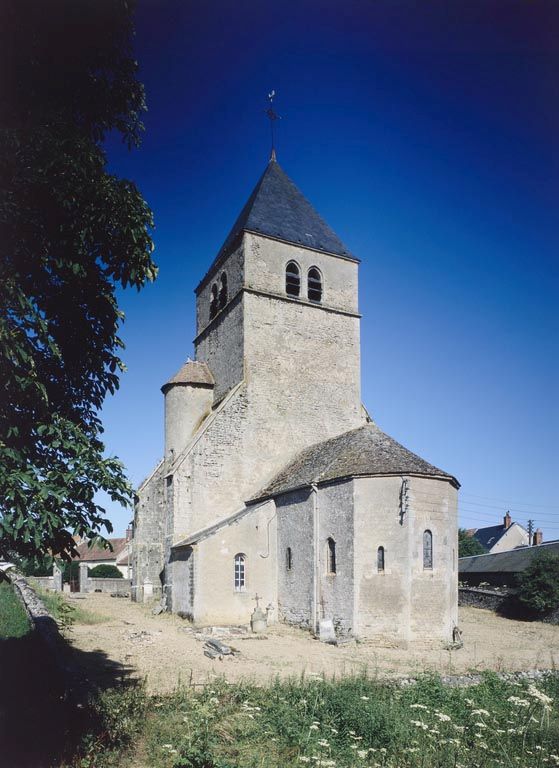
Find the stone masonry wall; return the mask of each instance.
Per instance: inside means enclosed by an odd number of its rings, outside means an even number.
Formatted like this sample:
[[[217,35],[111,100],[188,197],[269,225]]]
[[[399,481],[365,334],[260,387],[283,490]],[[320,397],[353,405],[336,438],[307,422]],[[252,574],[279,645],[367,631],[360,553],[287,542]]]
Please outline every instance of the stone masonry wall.
[[[354,633],[355,624],[354,605],[354,531],[353,508],[353,480],[347,480],[318,488],[319,522],[318,551],[319,555],[319,564],[318,571],[320,575],[318,599],[319,605],[319,617],[323,619],[332,619],[337,635],[349,635]],[[335,541],[336,561],[336,574],[328,573],[328,537]]]
[[[312,617],[314,548],[313,541],[313,504],[312,495],[309,489],[305,489],[286,494],[276,499],[278,532],[277,549],[278,577],[278,616],[280,620],[314,630]],[[292,558],[291,569],[287,569],[287,547],[291,548]]]
[[[357,631],[358,636],[381,642],[405,645],[410,641],[451,642],[453,628],[457,622],[457,587],[456,560],[457,535],[456,518],[456,491],[448,482],[421,478],[380,477],[355,479],[355,559],[358,620]],[[427,529],[433,533],[433,569],[423,569],[423,532]],[[380,546],[384,547],[385,569],[379,573],[377,565],[377,553]],[[402,500],[402,482],[407,479],[407,499]]]
[[[154,595],[161,594],[162,584],[161,578],[164,568],[165,497],[164,476],[165,467],[162,462],[156,469],[152,475],[139,489],[138,500],[135,510],[134,537],[131,544],[132,582],[132,599],[143,600],[143,583],[147,580],[153,583]]]

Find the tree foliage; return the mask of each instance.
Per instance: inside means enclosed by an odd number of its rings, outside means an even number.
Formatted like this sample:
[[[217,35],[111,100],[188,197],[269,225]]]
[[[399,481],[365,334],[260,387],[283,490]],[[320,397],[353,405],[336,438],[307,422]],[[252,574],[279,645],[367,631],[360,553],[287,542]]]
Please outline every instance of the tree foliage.
[[[521,603],[530,610],[538,614],[545,614],[559,607],[559,556],[548,552],[538,552],[528,567],[520,577],[517,595]]]
[[[118,334],[123,316],[117,305],[116,287],[141,286],[156,277],[151,236],[152,214],[134,183],[109,173],[103,144],[108,132],[119,133],[130,148],[139,144],[142,129],[141,114],[145,109],[144,93],[132,54],[133,11],[129,0],[4,0],[0,7],[2,123],[0,129],[0,366],[4,393],[0,403],[0,556],[14,552],[28,558],[48,553],[68,559],[76,551],[72,533],[89,538],[112,527],[93,495],[104,489],[114,501],[128,504],[132,492],[118,459],[105,457],[99,410],[107,393],[115,393],[124,366],[118,354],[123,346]]]
[[[458,532],[459,557],[465,557],[474,555],[485,554],[488,552],[475,537],[468,535],[467,531],[461,528]]]
[[[93,578],[124,578],[121,572],[117,566],[110,564],[101,564],[89,569],[89,576]]]

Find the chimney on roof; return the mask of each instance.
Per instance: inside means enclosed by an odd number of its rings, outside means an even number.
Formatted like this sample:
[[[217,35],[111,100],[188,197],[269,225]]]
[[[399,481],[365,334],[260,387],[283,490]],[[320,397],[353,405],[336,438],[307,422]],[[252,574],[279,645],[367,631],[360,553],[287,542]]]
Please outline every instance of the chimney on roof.
[[[131,525],[129,525],[126,530],[126,541],[129,542],[133,537],[133,529]]]
[[[508,510],[505,516],[504,515],[503,521],[505,529],[508,529],[512,523],[512,519]]]
[[[543,533],[539,527],[533,534],[532,545],[535,546],[542,544],[543,540]]]

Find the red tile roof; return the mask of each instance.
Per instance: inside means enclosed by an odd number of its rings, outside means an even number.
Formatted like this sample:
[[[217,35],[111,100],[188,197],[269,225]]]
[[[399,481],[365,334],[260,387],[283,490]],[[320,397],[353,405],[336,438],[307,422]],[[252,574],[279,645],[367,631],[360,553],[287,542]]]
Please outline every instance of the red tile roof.
[[[112,538],[108,540],[112,546],[112,551],[97,544],[91,547],[85,541],[77,546],[78,556],[72,559],[87,562],[111,560],[116,561],[119,555],[127,544],[127,538]]]

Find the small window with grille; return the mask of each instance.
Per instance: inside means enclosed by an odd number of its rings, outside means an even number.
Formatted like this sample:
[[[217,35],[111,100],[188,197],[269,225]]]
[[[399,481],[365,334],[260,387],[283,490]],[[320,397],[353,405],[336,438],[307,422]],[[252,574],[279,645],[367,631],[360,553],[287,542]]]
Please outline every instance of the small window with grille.
[[[234,559],[234,587],[235,591],[245,591],[246,581],[246,556],[239,552]]]
[[[423,569],[433,569],[433,538],[432,534],[430,530],[425,530],[423,536]]]

